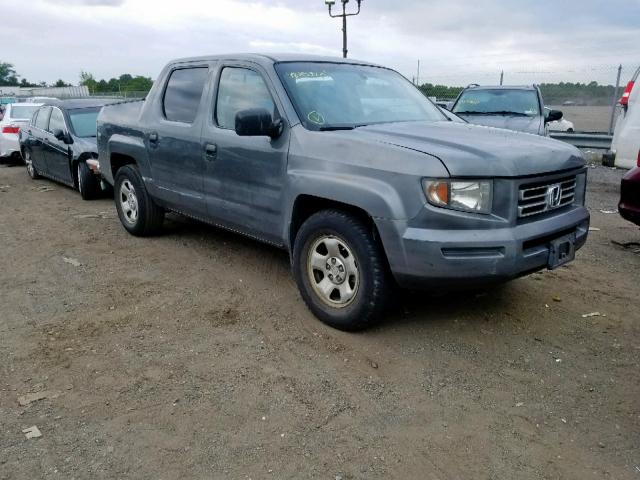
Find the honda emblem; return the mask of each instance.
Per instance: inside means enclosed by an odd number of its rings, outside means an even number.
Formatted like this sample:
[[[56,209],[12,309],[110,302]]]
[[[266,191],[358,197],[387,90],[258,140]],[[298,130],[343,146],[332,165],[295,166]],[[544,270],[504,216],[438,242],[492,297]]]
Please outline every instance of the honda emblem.
[[[548,186],[546,194],[546,201],[547,209],[554,209],[559,207],[562,199],[562,189],[560,184],[556,184]]]

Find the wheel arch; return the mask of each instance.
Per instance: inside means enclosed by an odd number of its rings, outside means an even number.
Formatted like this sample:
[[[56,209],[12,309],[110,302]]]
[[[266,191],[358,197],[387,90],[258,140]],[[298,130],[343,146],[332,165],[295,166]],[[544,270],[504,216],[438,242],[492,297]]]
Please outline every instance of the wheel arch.
[[[289,225],[289,229],[287,237],[287,246],[290,254],[292,254],[297,234],[304,222],[314,214],[324,210],[338,210],[348,213],[362,221],[370,230],[377,242],[382,243],[380,237],[374,218],[363,208],[353,204],[315,195],[303,194],[299,194],[296,198],[293,204]]]
[[[78,164],[92,158],[97,158],[98,154],[95,152],[82,152],[78,157],[71,160],[70,165],[71,173],[75,188],[78,188],[79,185],[77,168]]]
[[[118,169],[126,165],[137,165],[144,177],[149,174],[146,147],[142,138],[126,136],[121,134],[115,134],[110,138],[105,152],[100,148],[100,157],[102,173],[109,183],[113,184]],[[101,157],[105,153],[104,158]]]

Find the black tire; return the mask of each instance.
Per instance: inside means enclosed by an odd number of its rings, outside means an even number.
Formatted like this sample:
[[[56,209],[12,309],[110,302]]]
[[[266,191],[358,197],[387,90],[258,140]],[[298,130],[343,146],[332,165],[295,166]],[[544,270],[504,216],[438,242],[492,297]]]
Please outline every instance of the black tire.
[[[101,192],[100,181],[96,175],[95,175],[84,161],[79,161],[76,166],[76,169],[78,188],[79,193],[84,200],[92,200],[98,198]]]
[[[381,319],[386,310],[392,283],[382,247],[375,238],[371,227],[356,217],[345,212],[337,210],[324,210],[313,215],[304,222],[296,236],[293,253],[293,266],[294,276],[304,301],[315,316],[325,323],[340,330],[351,331],[361,330],[371,326]],[[353,254],[357,275],[355,294],[347,305],[329,305],[330,298],[322,298],[321,283],[327,280],[328,290],[332,290],[329,297],[337,293],[338,301],[342,300],[342,294],[338,289],[344,285],[333,286],[329,283],[330,272],[325,279],[321,269],[311,267],[311,252],[315,247],[315,253],[323,252],[322,239],[337,240],[339,246],[346,247],[346,253]],[[329,265],[334,257],[330,252],[326,252],[326,271],[331,272],[335,265]],[[340,280],[339,271],[334,271],[334,278]],[[337,257],[349,258],[341,253]],[[345,260],[344,267],[348,268]]]
[[[24,152],[24,160],[28,175],[29,175],[31,179],[37,179],[41,178],[35,166],[32,161],[30,151],[26,150]]]
[[[137,236],[150,236],[158,233],[162,226],[164,218],[164,210],[156,204],[148,193],[137,167],[132,165],[126,165],[117,171],[114,184],[114,198],[118,215],[123,226],[131,234]],[[135,205],[136,215],[132,215],[133,209],[127,210]],[[133,193],[132,199],[128,193]],[[126,201],[132,202],[127,205]]]

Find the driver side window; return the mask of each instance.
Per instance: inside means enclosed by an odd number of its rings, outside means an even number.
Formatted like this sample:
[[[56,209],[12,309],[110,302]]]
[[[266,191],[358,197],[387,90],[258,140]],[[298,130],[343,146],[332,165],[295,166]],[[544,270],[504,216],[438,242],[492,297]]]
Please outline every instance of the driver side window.
[[[275,118],[275,105],[265,82],[260,74],[247,68],[231,67],[225,67],[221,73],[215,108],[215,121],[220,128],[234,130],[236,114],[240,111],[253,108],[264,108]]]
[[[61,130],[66,133],[67,129],[66,128],[64,117],[62,113],[58,108],[54,108],[51,113],[48,130],[51,134],[57,129]]]

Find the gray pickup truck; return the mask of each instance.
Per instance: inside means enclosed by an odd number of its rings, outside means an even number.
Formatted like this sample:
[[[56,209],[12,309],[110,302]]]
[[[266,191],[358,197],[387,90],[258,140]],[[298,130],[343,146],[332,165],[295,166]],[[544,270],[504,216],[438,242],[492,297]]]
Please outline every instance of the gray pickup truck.
[[[337,328],[349,330],[363,329],[382,317],[394,287],[438,289],[485,286],[547,268],[553,269],[571,260],[587,238],[589,214],[585,206],[586,168],[579,150],[549,138],[468,124],[442,112],[406,79],[393,70],[364,62],[304,56],[231,55],[198,57],[173,61],[164,68],[145,101],[105,106],[98,119],[99,164],[104,178],[114,186],[116,207],[123,226],[132,234],[142,236],[157,233],[168,210],[249,236],[287,250],[301,295],[316,317]]]

